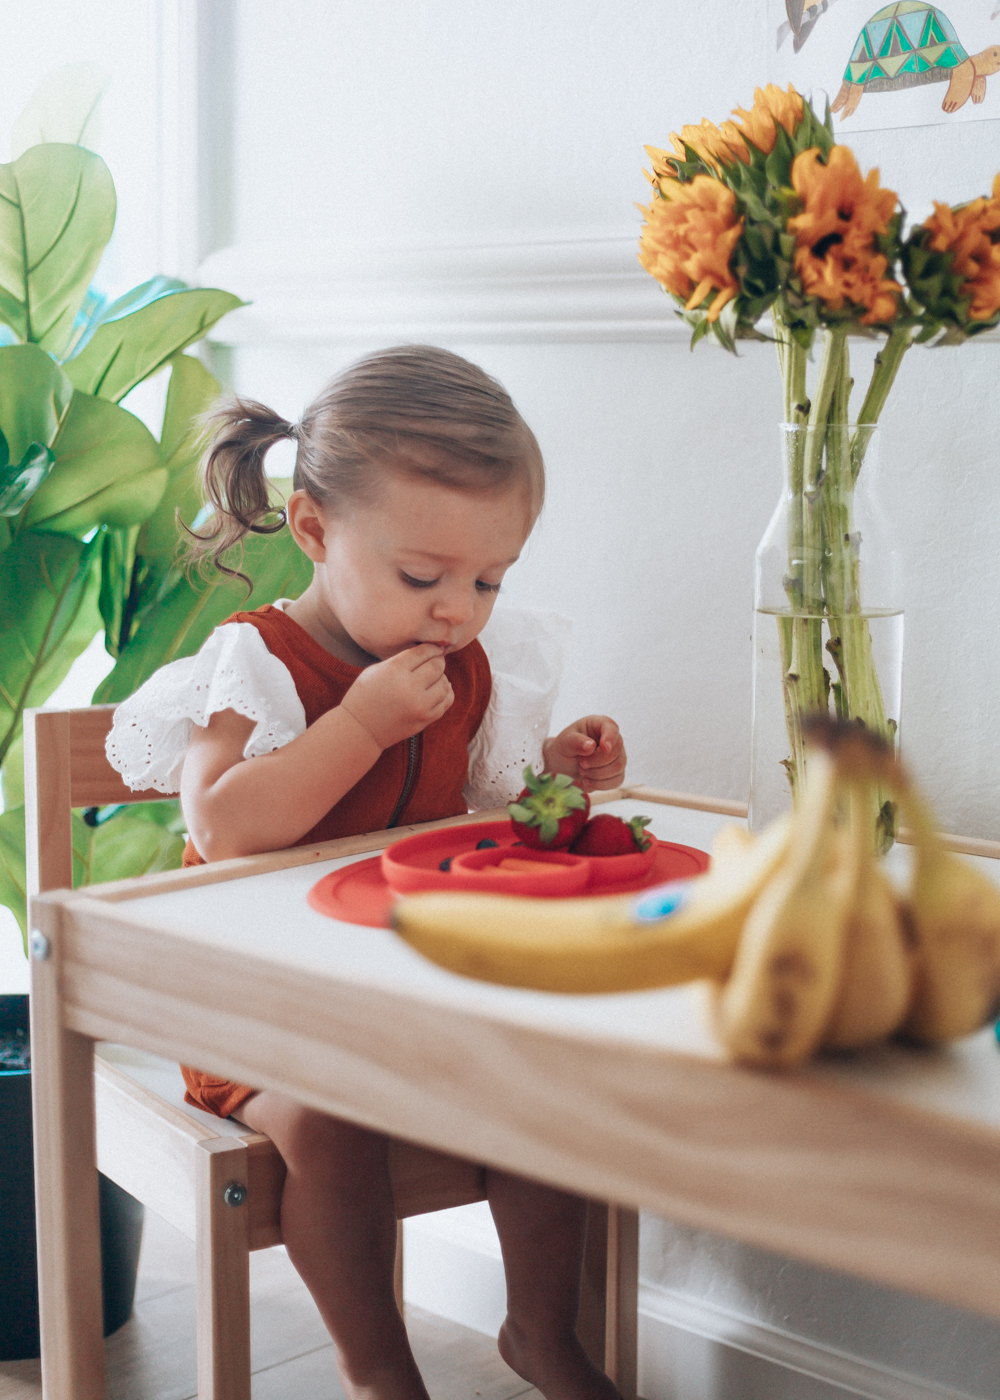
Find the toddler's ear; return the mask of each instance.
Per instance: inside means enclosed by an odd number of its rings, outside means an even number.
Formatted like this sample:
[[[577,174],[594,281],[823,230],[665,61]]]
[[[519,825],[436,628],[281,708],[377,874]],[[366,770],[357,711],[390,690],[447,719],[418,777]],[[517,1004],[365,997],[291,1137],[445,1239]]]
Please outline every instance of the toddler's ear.
[[[289,497],[285,508],[288,525],[297,544],[313,562],[319,563],[325,560],[328,523],[322,507],[305,490],[295,490]]]

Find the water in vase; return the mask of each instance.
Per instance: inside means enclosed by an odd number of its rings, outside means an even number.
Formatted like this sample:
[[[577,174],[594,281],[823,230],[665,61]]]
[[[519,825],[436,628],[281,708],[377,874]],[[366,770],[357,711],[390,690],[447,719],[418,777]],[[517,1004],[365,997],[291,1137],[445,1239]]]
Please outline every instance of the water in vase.
[[[750,826],[756,832],[790,806],[792,794],[788,765],[792,759],[786,712],[789,678],[795,686],[795,676],[786,669],[789,630],[794,622],[810,622],[815,629],[816,650],[828,681],[827,713],[857,719],[860,714],[875,729],[884,711],[885,731],[898,741],[901,715],[904,615],[902,611],[872,610],[847,618],[798,619],[786,611],[763,609],[756,613],[754,631],[754,667]],[[870,637],[871,659],[878,682],[865,697],[845,696],[836,662],[838,650],[847,634],[857,639],[860,633],[866,647]]]

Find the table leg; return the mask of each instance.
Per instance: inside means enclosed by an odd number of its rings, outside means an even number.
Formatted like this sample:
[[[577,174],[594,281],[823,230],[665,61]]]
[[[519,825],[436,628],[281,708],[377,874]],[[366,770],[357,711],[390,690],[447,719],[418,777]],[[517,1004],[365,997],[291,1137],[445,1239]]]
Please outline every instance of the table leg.
[[[35,905],[33,911],[31,1026],[34,1159],[43,1395],[46,1400],[100,1400],[104,1393],[104,1370],[98,1182],[95,1160],[92,1040],[65,1029],[60,988],[60,956],[58,911]]]
[[[638,1212],[615,1205],[590,1200],[588,1207],[587,1231],[577,1334],[587,1354],[616,1384],[624,1400],[636,1400],[636,1379],[638,1278]]]

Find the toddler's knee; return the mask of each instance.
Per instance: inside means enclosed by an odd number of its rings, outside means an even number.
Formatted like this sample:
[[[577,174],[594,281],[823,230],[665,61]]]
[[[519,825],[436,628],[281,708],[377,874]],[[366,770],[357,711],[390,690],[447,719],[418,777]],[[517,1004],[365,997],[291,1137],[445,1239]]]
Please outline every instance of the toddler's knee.
[[[279,1149],[289,1166],[304,1166],[315,1163],[327,1168],[344,1159],[364,1158],[374,1152],[384,1151],[384,1139],[359,1126],[304,1106],[299,1106],[289,1116],[284,1139],[279,1145]]]

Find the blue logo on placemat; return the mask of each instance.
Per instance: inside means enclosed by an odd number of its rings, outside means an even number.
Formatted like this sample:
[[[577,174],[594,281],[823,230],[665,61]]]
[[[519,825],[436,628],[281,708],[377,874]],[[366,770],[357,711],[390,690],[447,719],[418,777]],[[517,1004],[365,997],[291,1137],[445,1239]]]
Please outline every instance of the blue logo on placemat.
[[[691,880],[675,880],[646,892],[634,903],[632,911],[633,917],[641,923],[656,922],[680,910],[687,904]]]

